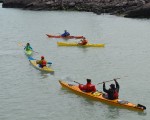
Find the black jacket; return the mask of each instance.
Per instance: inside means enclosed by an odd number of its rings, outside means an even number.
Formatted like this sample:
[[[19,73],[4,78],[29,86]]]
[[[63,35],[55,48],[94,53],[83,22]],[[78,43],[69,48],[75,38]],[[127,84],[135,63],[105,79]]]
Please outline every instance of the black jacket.
[[[117,81],[114,83],[116,84],[116,88],[112,89],[111,88],[107,90],[105,87],[105,82],[103,85],[103,91],[107,93],[108,95],[108,99],[114,100],[113,99],[115,98],[113,97],[115,89],[119,94],[119,89],[120,87]]]

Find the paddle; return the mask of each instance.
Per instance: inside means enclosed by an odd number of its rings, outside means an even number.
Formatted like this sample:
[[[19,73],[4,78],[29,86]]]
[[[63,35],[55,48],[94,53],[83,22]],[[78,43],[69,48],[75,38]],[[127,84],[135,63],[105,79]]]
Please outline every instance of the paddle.
[[[78,84],[82,84],[76,81],[72,81]]]
[[[26,47],[20,42],[19,41],[18,45],[24,47]],[[32,49],[33,52],[37,53],[39,52],[37,52],[33,50]]]
[[[103,82],[107,82],[114,81],[114,79],[112,80],[104,81],[100,83],[99,83],[96,85],[103,84]],[[121,79],[119,78],[114,78],[117,79]]]
[[[35,59],[30,56],[27,58],[30,60],[37,60]],[[52,64],[52,62],[47,62],[47,64]]]
[[[76,82],[74,83],[80,84],[82,84],[78,82],[70,79],[67,79],[67,81]]]

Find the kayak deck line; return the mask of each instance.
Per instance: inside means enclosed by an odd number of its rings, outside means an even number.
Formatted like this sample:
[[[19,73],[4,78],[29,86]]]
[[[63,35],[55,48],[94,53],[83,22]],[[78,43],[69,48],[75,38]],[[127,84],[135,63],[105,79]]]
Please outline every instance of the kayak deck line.
[[[97,91],[93,93],[91,92],[85,92],[81,91],[77,85],[75,85],[69,84],[63,81],[59,80],[59,82],[61,85],[63,87],[70,90],[75,93],[82,96],[87,97],[94,100],[102,102],[108,104],[115,106],[124,108],[137,111],[143,111],[147,108],[146,107],[142,105],[140,107],[140,104],[134,104],[130,102],[123,100],[118,99],[112,100],[107,99],[103,97],[104,93]]]

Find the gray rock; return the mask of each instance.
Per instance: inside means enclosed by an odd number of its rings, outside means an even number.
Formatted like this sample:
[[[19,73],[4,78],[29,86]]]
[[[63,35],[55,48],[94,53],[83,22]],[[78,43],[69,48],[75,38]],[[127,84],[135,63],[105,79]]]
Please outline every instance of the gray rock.
[[[141,18],[150,18],[150,12],[149,14],[150,8],[150,0],[3,0],[3,2],[2,7],[6,8],[10,7],[11,8],[20,8],[34,10],[73,10],[82,11],[93,12],[97,14],[108,13],[108,14],[119,15],[127,17],[131,17],[136,18],[134,17]]]

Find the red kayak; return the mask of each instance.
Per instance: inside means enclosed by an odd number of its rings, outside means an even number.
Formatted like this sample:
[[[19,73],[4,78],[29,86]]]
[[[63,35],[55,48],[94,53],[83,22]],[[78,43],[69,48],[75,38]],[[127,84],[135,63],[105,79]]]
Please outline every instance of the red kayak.
[[[70,39],[81,39],[85,36],[70,36],[64,37],[60,35],[55,35],[45,34],[50,38],[63,38],[67,39],[65,38]]]

